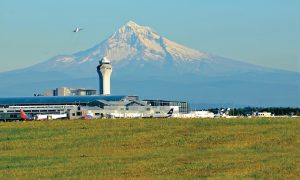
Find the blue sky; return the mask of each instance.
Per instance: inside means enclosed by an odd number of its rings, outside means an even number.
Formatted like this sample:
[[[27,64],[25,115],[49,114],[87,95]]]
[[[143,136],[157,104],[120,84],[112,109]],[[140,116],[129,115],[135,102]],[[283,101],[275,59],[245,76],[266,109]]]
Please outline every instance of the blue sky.
[[[150,26],[160,34],[171,40],[195,49],[230,58],[254,64],[300,72],[300,0],[253,0],[249,1],[235,0],[175,0],[109,0],[104,1],[98,0],[79,0],[75,2],[71,0],[28,0],[24,1],[10,0],[0,0],[0,72],[26,67],[46,60],[56,55],[63,54],[69,54],[92,47],[102,41],[127,22],[131,20],[141,25]],[[86,29],[79,34],[71,32],[77,25]]]

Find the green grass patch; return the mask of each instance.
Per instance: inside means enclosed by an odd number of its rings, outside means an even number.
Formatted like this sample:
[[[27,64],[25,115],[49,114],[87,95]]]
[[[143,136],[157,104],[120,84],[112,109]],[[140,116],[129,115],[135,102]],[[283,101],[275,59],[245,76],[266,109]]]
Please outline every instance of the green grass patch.
[[[20,122],[0,123],[0,179],[42,179],[46,178],[61,179],[72,179],[76,178],[91,179],[110,179],[114,178],[137,179],[235,179],[299,179],[300,118],[268,118],[250,119],[246,118],[234,119],[219,119],[98,119],[93,121],[71,120]]]

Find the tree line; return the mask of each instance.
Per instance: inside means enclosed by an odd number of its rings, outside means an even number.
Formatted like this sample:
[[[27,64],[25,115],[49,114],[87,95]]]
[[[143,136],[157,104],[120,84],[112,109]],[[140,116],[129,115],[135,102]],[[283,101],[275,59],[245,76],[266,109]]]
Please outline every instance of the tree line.
[[[300,116],[300,108],[284,107],[245,107],[243,108],[235,108],[227,109],[221,108],[209,109],[209,111],[216,113],[218,113],[222,111],[226,112],[228,115],[233,116],[242,116],[253,115],[254,113],[263,112],[269,112],[277,116]]]

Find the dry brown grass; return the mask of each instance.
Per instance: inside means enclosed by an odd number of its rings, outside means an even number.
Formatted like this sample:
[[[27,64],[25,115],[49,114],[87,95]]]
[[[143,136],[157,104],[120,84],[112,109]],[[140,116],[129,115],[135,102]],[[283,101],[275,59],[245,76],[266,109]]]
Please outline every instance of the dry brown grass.
[[[101,119],[93,121],[76,120],[72,121],[49,121],[0,123],[0,179],[13,179],[62,178],[105,179],[109,178],[124,179],[155,179],[159,178],[176,179],[198,178],[229,179],[233,178],[250,179],[299,179],[299,150],[300,146],[299,141],[300,119],[278,118],[263,118],[259,119]]]

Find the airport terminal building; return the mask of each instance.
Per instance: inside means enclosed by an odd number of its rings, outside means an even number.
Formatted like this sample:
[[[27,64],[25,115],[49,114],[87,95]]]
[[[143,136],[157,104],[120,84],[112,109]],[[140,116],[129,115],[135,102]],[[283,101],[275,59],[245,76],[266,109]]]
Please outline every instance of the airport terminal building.
[[[146,101],[142,101],[136,96],[129,96],[122,95],[118,96],[46,96],[24,97],[12,97],[0,98],[0,120],[10,120],[21,119],[20,112],[21,109],[26,113],[32,116],[43,114],[67,114],[68,119],[77,119],[82,117],[82,112],[91,113],[95,115],[95,118],[123,117],[125,118],[136,117],[150,117],[150,114],[163,114],[168,112],[172,108],[174,109],[174,113],[179,113],[180,109],[184,109],[185,107],[177,106],[176,102],[167,104],[151,104],[151,100]]]
[[[99,95],[95,95],[95,90],[83,89],[85,88],[77,89],[64,88],[56,91],[64,93],[52,93],[53,96],[14,97],[4,97],[0,98],[0,120],[10,120],[21,119],[21,110],[32,117],[40,115],[49,115],[49,117],[53,117],[56,115],[66,115],[67,118],[74,119],[82,118],[83,114],[87,113],[92,114],[97,118],[104,118],[117,117],[128,118],[151,117],[159,117],[163,114],[167,114],[171,109],[173,113],[189,113],[189,106],[187,102],[175,101],[151,100],[145,100],[141,101],[138,96],[118,95],[110,95],[110,78],[112,71],[112,67],[109,60],[104,58],[99,61],[99,65],[96,67],[99,77]]]

